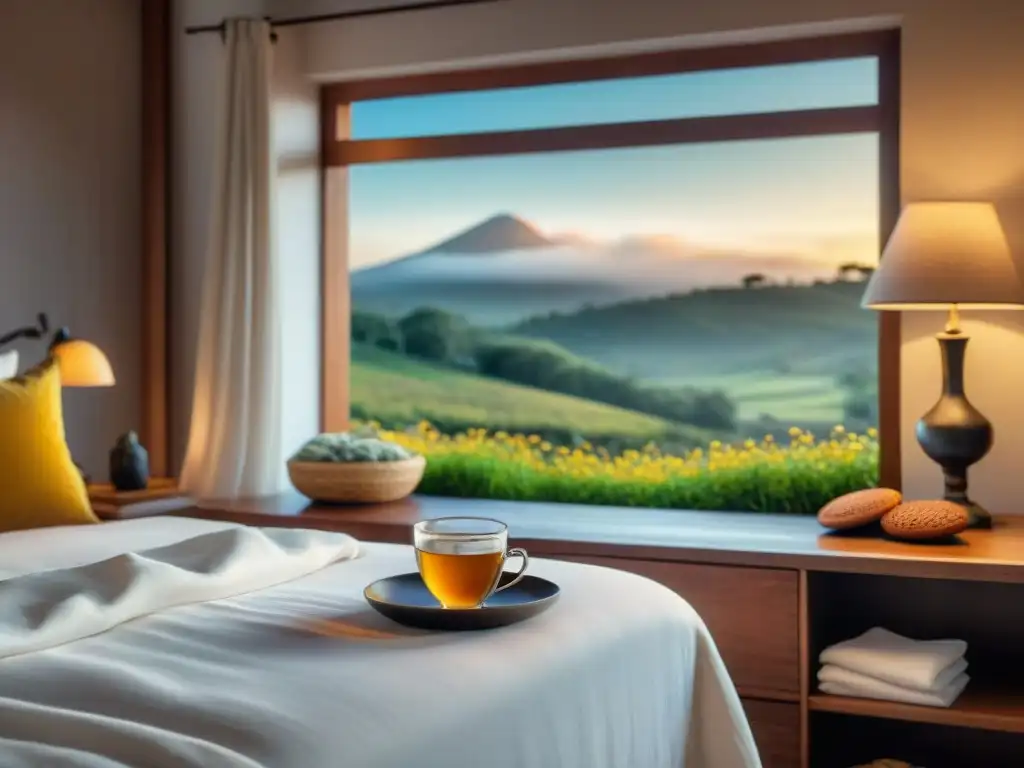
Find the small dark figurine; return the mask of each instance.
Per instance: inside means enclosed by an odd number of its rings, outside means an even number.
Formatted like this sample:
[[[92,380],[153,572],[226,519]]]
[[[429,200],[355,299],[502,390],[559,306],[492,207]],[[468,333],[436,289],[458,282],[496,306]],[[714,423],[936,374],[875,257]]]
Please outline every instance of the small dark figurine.
[[[118,438],[117,442],[110,452],[109,462],[110,480],[115,489],[121,491],[132,491],[145,489],[148,484],[149,475],[148,452],[138,441],[138,436],[133,430]]]

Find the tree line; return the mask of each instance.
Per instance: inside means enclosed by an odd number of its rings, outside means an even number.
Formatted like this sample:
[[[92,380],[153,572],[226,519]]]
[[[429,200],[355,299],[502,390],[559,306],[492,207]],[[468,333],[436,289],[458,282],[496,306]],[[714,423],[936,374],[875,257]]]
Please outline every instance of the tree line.
[[[492,334],[472,326],[461,316],[435,308],[418,308],[397,321],[377,313],[353,311],[350,333],[354,341],[439,364],[471,370],[481,375],[608,404],[678,422],[715,430],[734,430],[736,425],[736,406],[724,392],[649,385],[615,373],[577,356],[555,343]]]
[[[875,273],[875,267],[857,262],[847,262],[839,265],[836,277],[839,281],[847,281],[866,282]],[[763,273],[751,273],[741,277],[741,284],[744,289],[752,289],[772,285],[769,277]]]

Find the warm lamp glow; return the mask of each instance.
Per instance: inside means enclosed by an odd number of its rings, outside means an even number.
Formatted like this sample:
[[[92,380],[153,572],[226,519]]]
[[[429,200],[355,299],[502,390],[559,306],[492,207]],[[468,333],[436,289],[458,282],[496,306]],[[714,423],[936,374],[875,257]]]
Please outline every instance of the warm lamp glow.
[[[110,387],[116,383],[110,363],[104,353],[92,343],[78,339],[70,339],[56,344],[50,350],[51,355],[57,360],[61,376],[61,382],[63,387]]]
[[[1024,309],[1024,287],[994,206],[984,202],[924,202],[910,204],[904,208],[865,292],[862,306],[883,310],[947,309],[953,304],[962,309]]]

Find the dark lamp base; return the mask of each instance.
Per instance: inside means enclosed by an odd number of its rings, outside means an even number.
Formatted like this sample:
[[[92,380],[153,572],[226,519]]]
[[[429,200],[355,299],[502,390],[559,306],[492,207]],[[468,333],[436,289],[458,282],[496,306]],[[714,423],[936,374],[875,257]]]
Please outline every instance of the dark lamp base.
[[[971,500],[968,491],[968,469],[987,454],[993,443],[993,425],[969,402],[964,390],[964,362],[968,338],[958,331],[948,331],[937,336],[942,356],[943,384],[940,399],[918,422],[916,431],[919,443],[926,455],[942,468],[944,483],[944,499],[963,506],[969,511],[969,528],[992,528],[992,520],[988,512]]]
[[[992,518],[989,512],[976,503],[971,502],[966,505],[969,517],[968,528],[977,529],[991,529],[993,526]]]

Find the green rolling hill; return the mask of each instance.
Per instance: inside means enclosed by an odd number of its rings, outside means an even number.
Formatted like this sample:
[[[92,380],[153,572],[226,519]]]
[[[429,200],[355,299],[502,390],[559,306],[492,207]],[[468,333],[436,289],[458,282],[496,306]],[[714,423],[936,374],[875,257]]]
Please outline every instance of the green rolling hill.
[[[599,441],[607,437],[616,437],[639,443],[649,440],[688,446],[704,445],[711,436],[702,430],[605,404],[514,384],[415,360],[407,356],[356,343],[352,349],[351,398],[354,417],[375,419],[388,427],[411,425],[425,419],[449,432],[478,427],[544,435],[555,439],[569,434]]]
[[[757,420],[763,413],[792,424],[835,421],[842,418],[843,392],[835,380],[843,373],[876,370],[877,315],[860,307],[863,283],[836,282],[813,285],[771,286],[755,289],[723,288],[584,309],[570,314],[555,314],[532,318],[513,327],[513,334],[551,340],[614,371],[640,379],[665,384],[723,390],[737,403],[741,420]]]

